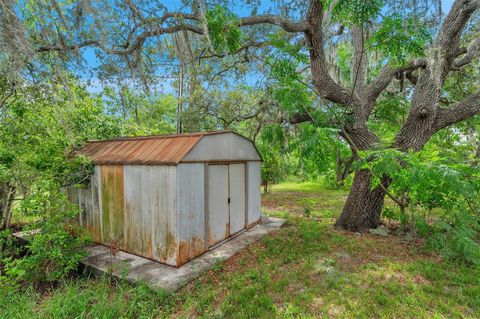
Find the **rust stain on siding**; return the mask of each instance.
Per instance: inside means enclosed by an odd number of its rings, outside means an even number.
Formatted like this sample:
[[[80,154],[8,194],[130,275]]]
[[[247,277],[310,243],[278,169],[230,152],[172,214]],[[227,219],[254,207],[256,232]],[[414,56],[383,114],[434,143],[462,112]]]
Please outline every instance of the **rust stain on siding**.
[[[102,242],[107,244],[113,241],[117,241],[120,247],[124,249],[124,187],[123,166],[119,165],[100,165],[101,182],[102,214],[103,235]]]
[[[133,239],[131,222],[133,213],[132,210],[132,206],[130,202],[126,201],[125,205],[126,221],[125,219],[126,224],[125,243],[125,250],[129,251],[133,251],[134,247]]]
[[[196,236],[193,236],[191,241],[187,241],[183,240],[179,243],[178,255],[177,260],[177,267],[182,265],[205,252],[204,240]]]
[[[209,232],[208,237],[208,241],[209,247],[213,246],[215,243],[215,239],[212,233],[213,232]]]
[[[227,223],[226,226],[225,232],[224,239],[228,238],[230,235],[230,223]]]
[[[99,173],[100,171],[100,195],[102,203],[101,212],[102,212],[101,216],[102,222],[102,243],[108,243],[112,241],[110,237],[111,237],[110,230],[110,197],[111,197],[109,185],[111,182],[109,176],[110,176],[109,171],[109,166],[100,166]]]
[[[153,254],[152,243],[151,239],[149,238],[145,240],[145,252],[144,252],[146,257],[152,259],[154,258]]]
[[[116,236],[119,243],[120,247],[124,247],[125,238],[124,237],[124,227],[125,223],[124,218],[125,214],[124,213],[124,171],[122,165],[114,165],[115,177],[115,187],[114,210],[114,229],[114,233]]]
[[[93,227],[91,231],[92,237],[92,241],[95,243],[101,243],[101,238],[100,229],[95,227]]]
[[[161,263],[162,262],[166,262],[175,255],[176,245],[175,236],[169,232],[168,232],[165,237],[165,246],[161,245],[158,246],[158,250]]]

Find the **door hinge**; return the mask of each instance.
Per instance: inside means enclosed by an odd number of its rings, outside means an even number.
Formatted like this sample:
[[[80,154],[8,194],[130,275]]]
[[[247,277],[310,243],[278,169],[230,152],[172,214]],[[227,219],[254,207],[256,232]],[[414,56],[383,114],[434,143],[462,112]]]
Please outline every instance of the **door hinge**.
[[[229,196],[228,198],[228,204],[232,203],[231,202],[231,198]]]

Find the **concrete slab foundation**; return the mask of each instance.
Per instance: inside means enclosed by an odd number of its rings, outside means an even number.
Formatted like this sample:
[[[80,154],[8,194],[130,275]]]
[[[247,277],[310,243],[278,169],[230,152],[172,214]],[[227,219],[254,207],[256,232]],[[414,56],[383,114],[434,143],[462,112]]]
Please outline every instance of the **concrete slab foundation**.
[[[96,274],[110,273],[117,278],[127,280],[133,283],[138,282],[142,282],[153,288],[162,288],[169,291],[173,291],[177,290],[215,266],[218,261],[225,260],[236,254],[250,244],[258,240],[267,234],[281,227],[284,223],[284,219],[263,216],[260,223],[182,266],[178,268],[171,267],[151,260],[121,251],[112,256],[110,248],[100,245],[93,245],[88,247],[89,256],[81,262],[89,269],[92,269]]]

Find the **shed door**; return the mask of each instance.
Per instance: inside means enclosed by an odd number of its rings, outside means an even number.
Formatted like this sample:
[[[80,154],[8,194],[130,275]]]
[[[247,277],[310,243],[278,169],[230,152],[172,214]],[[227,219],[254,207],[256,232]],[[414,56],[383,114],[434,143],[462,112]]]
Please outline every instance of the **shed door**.
[[[230,164],[229,167],[230,196],[230,236],[240,231],[245,228],[246,209],[245,208],[245,164]]]
[[[229,231],[229,216],[228,193],[228,165],[210,165],[208,168],[208,207],[209,211],[208,220],[208,237],[209,247],[227,238]]]
[[[245,164],[231,164],[229,165],[209,165],[208,172],[208,208],[209,212],[208,219],[208,234],[209,247],[233,235],[245,228],[245,216],[246,212],[245,201]]]

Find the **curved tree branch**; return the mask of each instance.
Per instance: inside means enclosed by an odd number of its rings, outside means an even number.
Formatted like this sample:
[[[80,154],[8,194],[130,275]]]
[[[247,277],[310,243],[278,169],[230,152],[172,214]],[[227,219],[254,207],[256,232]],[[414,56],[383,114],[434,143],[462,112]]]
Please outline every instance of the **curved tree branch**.
[[[182,24],[169,27],[160,27],[150,30],[142,32],[135,40],[132,44],[123,46],[126,49],[116,49],[106,46],[102,41],[94,40],[87,41],[77,44],[64,46],[60,45],[46,46],[42,46],[36,49],[37,52],[60,51],[70,51],[89,46],[94,46],[98,47],[106,53],[108,54],[123,55],[127,55],[140,48],[148,38],[154,37],[159,35],[176,33],[180,31],[190,31],[199,34],[203,34],[203,30],[200,28],[192,25],[186,24]]]
[[[288,32],[293,33],[305,32],[309,27],[308,21],[295,22],[291,20],[275,15],[258,15],[260,16],[245,17],[240,19],[240,26],[247,26],[263,24],[268,24],[277,26]]]
[[[472,117],[480,113],[480,91],[475,93],[468,96],[463,100],[457,103],[446,109],[439,109],[437,117],[437,131],[447,126],[463,121]]]
[[[324,47],[323,28],[322,26],[324,13],[321,2],[315,0],[311,0],[307,16],[307,19],[309,26],[305,33],[305,37],[309,50],[313,84],[321,97],[335,103],[341,104],[345,106],[358,106],[361,104],[357,95],[351,95],[346,88],[334,81],[329,74]]]
[[[133,42],[128,41],[123,45],[118,45],[121,49],[116,49],[108,46],[100,40],[90,40],[68,45],[58,44],[40,46],[35,50],[40,53],[51,51],[73,51],[82,48],[96,46],[108,54],[123,55],[129,54],[141,47],[148,38],[155,37],[165,34],[170,34],[182,31],[189,31],[202,35],[206,33],[205,28],[201,26],[201,20],[199,16],[192,14],[177,12],[167,12],[158,18],[151,18],[145,19],[141,14],[138,8],[129,0],[127,0],[127,4],[132,12],[133,16],[138,18],[143,26],[144,23],[149,28],[138,35]],[[268,24],[278,26],[288,32],[304,32],[308,27],[307,21],[297,22],[275,15],[258,15],[260,16],[245,17],[240,19],[240,26],[248,26],[264,24]],[[163,26],[164,23],[173,19],[178,23],[170,26]],[[184,23],[189,20],[191,23]],[[138,28],[137,24],[134,29]]]
[[[417,59],[401,67],[393,68],[387,65],[383,67],[379,74],[368,86],[366,90],[365,99],[366,111],[367,117],[370,115],[374,107],[376,101],[380,94],[384,91],[394,78],[397,73],[401,72],[410,71],[410,72],[427,66],[427,61],[424,59]]]
[[[434,60],[432,64],[434,67],[434,71],[432,74],[439,83],[438,84],[442,85],[452,66],[460,45],[461,36],[466,25],[474,12],[480,8],[480,0],[455,0],[449,13],[442,24],[437,39],[436,46],[438,51],[436,51],[433,57]]]
[[[470,63],[475,59],[479,57],[480,57],[480,37],[475,39],[470,43],[470,44],[466,50],[465,55],[457,59],[453,62],[453,68],[456,69],[460,68]]]

